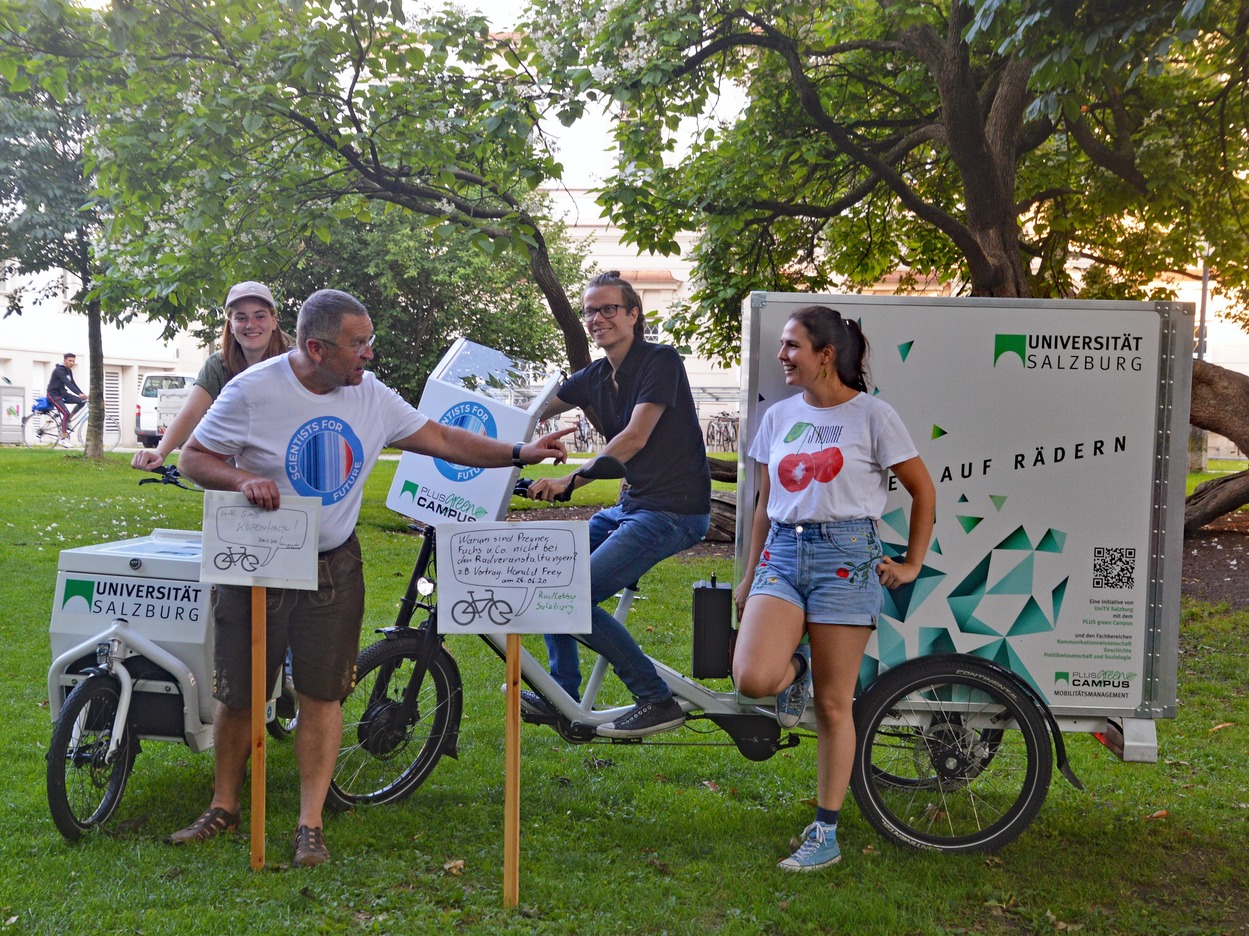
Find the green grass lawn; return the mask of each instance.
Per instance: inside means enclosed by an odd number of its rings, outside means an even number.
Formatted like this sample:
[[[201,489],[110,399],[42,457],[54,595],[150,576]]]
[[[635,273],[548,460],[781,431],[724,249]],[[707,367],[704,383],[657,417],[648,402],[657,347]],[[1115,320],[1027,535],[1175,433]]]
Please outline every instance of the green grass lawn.
[[[473,637],[448,640],[466,681],[459,759],[445,759],[407,802],[328,817],[326,833],[333,861],[316,869],[287,868],[299,785],[289,741],[269,745],[267,868],[251,872],[246,833],[176,849],[162,838],[197,815],[211,795],[212,757],[169,742],[146,744],[118,812],[106,828],[71,846],[57,833],[47,812],[44,759],[51,730],[47,701],[48,629],[58,552],[68,547],[147,534],[153,527],[198,528],[200,495],[158,485],[140,487],[123,454],[93,465],[72,454],[0,449],[0,560],[3,564],[0,766],[5,807],[0,812],[0,931],[49,934],[396,933],[683,933],[1024,934],[1075,931],[1087,934],[1249,933],[1249,616],[1186,601],[1182,616],[1178,718],[1159,722],[1159,763],[1123,764],[1087,734],[1066,736],[1074,768],[1087,788],[1081,793],[1056,776],[1041,814],[1020,839],[995,855],[948,856],[903,850],[880,840],[849,801],[842,822],[843,863],[827,872],[788,876],[773,868],[812,813],[813,742],[758,764],[744,760],[721,734],[684,730],[644,745],[569,745],[547,730],[525,727],[522,746],[522,847],[519,909],[503,909],[503,665]],[[629,624],[647,650],[687,670],[690,656],[690,585],[697,579],[731,577],[731,561],[676,559],[648,575]],[[394,463],[383,462],[371,477],[360,527],[369,585],[366,632],[390,623],[419,543],[383,504]],[[612,499],[614,486],[605,481],[578,492],[578,500]]]

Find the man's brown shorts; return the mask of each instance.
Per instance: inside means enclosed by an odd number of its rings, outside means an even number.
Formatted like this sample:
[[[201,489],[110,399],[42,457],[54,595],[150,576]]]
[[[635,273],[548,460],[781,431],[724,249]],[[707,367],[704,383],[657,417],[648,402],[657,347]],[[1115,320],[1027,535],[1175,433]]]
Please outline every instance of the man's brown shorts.
[[[267,588],[266,601],[268,687],[273,687],[289,646],[292,657],[292,677],[297,691],[319,699],[337,701],[349,695],[353,687],[364,608],[364,584],[359,540],[354,532],[343,544],[318,556],[318,590]],[[247,708],[251,702],[251,586],[214,585],[211,602],[214,615],[214,697],[230,708]]]

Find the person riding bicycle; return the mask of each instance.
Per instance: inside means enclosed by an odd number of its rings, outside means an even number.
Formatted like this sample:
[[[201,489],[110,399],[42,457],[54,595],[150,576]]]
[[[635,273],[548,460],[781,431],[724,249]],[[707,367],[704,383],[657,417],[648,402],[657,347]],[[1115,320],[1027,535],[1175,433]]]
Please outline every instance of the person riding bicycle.
[[[230,287],[225,304],[225,320],[218,350],[211,355],[204,364],[178,414],[167,428],[154,450],[142,449],[132,459],[132,468],[154,471],[161,467],[172,452],[183,445],[228,381],[252,365],[288,351],[293,340],[279,328],[274,297],[266,284],[245,280]]]
[[[241,492],[256,506],[269,511],[294,494],[321,499],[318,552],[319,591],[267,588],[267,685],[273,685],[290,647],[292,677],[300,706],[294,749],[300,775],[300,814],[294,837],[294,865],[316,865],[329,859],[323,833],[322,812],[342,737],[342,703],[353,687],[364,608],[362,558],[355,530],[367,477],[386,445],[478,467],[509,467],[568,457],[558,432],[521,446],[430,420],[364,369],[373,356],[374,329],[366,308],[354,297],[336,290],[319,290],[303,302],[298,318],[295,350],[254,365],[229,381],[188,440],[180,459],[180,471],[205,488]],[[189,826],[169,836],[173,844],[202,841],[239,826],[243,783],[251,748],[250,587],[218,585],[213,590],[214,630],[214,716],[215,788],[208,808]]]
[[[784,870],[808,872],[840,861],[836,832],[855,757],[854,692],[866,645],[884,604],[882,586],[894,589],[918,578],[935,520],[935,487],[896,411],[869,392],[866,374],[867,342],[858,325],[827,306],[807,306],[794,311],[783,328],[778,356],[788,386],[802,391],[773,404],[764,412],[748,454],[759,466],[759,490],[744,578],[734,591],[740,625],[731,668],[738,692],[749,697],[777,696],[776,717],[784,728],[798,724],[814,681],[817,731],[817,811],[796,851],[778,864]],[[890,472],[913,499],[906,557],[886,558],[875,529],[886,502]]]
[[[87,402],[84,391],[77,385],[72,370],[76,361],[76,355],[71,352],[63,355],[63,363],[54,366],[46,391],[46,395],[49,401],[56,409],[60,417],[62,426],[60,436],[63,440],[69,436],[69,423],[72,416],[78,413]],[[74,405],[73,411],[68,410],[66,404]]]
[[[614,270],[592,279],[582,294],[582,316],[594,342],[606,355],[566,379],[544,415],[549,416],[577,407],[596,412],[608,443],[601,452],[625,463],[627,487],[616,505],[597,512],[590,520],[592,629],[582,640],[611,663],[637,704],[622,716],[597,728],[600,735],[628,739],[681,726],[684,713],[662,678],[627,629],[599,604],[664,559],[702,541],[710,526],[710,473],[701,429],[684,365],[674,348],[645,341],[642,303],[637,291]],[[581,678],[577,639],[569,635],[546,635],[550,670],[555,681],[574,698],[580,699]],[[572,474],[558,479],[537,479],[529,489],[529,497],[546,500],[586,481]],[[532,712],[549,716],[555,712],[543,697],[525,689],[521,703]]]

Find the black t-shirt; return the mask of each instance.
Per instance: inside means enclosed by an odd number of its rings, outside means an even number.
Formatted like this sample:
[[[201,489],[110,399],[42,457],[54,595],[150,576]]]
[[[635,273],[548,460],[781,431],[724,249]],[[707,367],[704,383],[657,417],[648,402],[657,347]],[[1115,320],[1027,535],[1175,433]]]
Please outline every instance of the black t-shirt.
[[[641,403],[659,403],[665,408],[644,447],[626,463],[628,489],[620,500],[625,511],[644,509],[686,514],[707,514],[710,510],[710,474],[702,434],[685,369],[678,353],[669,346],[649,343],[635,338],[615,378],[620,390],[613,386],[611,364],[606,358],[598,359],[566,379],[557,396],[568,405],[593,408],[600,418],[604,433],[609,442],[628,425],[634,408]]]

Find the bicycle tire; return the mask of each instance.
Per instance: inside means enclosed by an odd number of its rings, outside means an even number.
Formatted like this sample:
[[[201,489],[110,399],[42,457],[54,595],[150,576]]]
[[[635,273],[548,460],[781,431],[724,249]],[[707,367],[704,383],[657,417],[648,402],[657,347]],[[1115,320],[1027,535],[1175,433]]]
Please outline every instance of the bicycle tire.
[[[102,451],[112,451],[121,443],[121,431],[119,419],[114,415],[106,413],[102,430]],[[85,449],[86,445],[89,417],[89,413],[84,413],[83,417],[78,420],[75,437],[77,445]]]
[[[987,663],[965,655],[919,658],[887,672],[855,702],[857,742],[851,787],[863,817],[885,838],[908,847],[955,853],[996,851],[1018,838],[1042,808],[1052,775],[1051,745],[1045,718],[1034,701]]]
[[[380,641],[365,649],[359,657],[356,690],[343,702],[344,735],[327,798],[329,808],[341,810],[360,805],[377,805],[399,801],[410,795],[431,773],[444,753],[454,753],[462,712],[462,680],[455,661],[440,644],[429,661],[416,696],[415,712],[404,716],[403,697],[413,674],[412,663],[421,657],[425,643],[423,635],[413,634]]]
[[[32,412],[22,419],[22,438],[25,445],[31,448],[45,448],[55,446],[59,440],[60,432],[60,421],[58,417],[44,412]]]
[[[296,731],[298,720],[298,697],[289,672],[284,672],[283,677],[282,689],[276,702],[276,714],[274,718],[266,723],[266,729],[269,735],[275,739],[280,740],[287,738]]]
[[[47,794],[52,820],[67,841],[77,841],[83,833],[106,822],[114,812],[121,799],[137,753],[137,744],[128,726],[112,761],[105,759],[112,735],[113,723],[117,714],[120,692],[117,680],[111,676],[99,674],[88,677],[71,692],[61,709],[53,729],[51,744],[47,757]]]
[[[452,605],[451,612],[451,616],[454,623],[461,626],[467,626],[475,621],[478,616],[476,612],[476,604],[466,599],[462,599]]]
[[[505,626],[515,615],[514,611],[511,605],[508,601],[501,599],[496,599],[487,606],[487,614],[491,622],[497,626]]]

